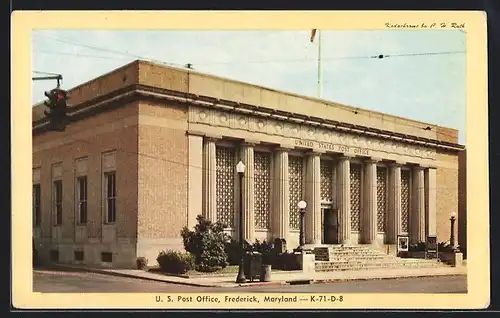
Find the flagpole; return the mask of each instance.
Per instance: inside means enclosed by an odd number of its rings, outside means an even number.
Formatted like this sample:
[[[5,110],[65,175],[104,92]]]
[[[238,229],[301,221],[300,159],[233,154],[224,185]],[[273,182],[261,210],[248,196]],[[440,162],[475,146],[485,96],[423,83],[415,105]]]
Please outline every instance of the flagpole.
[[[322,77],[321,58],[321,32],[318,28],[318,98],[321,98],[322,92]]]

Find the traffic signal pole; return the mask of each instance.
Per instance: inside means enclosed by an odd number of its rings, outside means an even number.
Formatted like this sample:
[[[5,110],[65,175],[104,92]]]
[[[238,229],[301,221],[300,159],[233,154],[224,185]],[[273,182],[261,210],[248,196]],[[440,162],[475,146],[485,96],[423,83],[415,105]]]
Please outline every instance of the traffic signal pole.
[[[67,109],[67,92],[60,88],[60,82],[62,79],[62,75],[58,75],[54,76],[34,77],[31,79],[35,81],[40,80],[57,80],[57,87],[49,91],[45,92],[45,96],[49,99],[44,102],[49,111],[45,110],[44,113],[49,121],[49,129],[54,131],[58,131],[60,132],[65,131],[67,123],[67,117],[66,113]]]
[[[60,86],[60,82],[62,79],[62,75],[55,75],[57,76],[52,76],[36,77],[32,77],[33,82],[34,81],[43,80],[57,80],[57,88],[61,87]]]

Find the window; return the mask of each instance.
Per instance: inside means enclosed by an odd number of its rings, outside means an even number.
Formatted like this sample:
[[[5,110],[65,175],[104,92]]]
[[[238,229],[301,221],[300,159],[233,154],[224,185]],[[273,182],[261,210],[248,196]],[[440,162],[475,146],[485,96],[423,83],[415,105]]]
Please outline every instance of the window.
[[[234,207],[235,165],[236,152],[234,148],[222,147],[216,146],[216,190],[217,220],[224,224],[226,228],[233,228],[235,224],[234,212],[235,213]]]
[[[75,251],[74,252],[74,257],[75,261],[84,261],[84,251],[82,250],[77,250]]]
[[[101,255],[101,261],[104,262],[112,262],[113,256],[111,252],[102,252]]]
[[[40,199],[41,192],[40,189],[40,184],[35,184],[33,187],[33,223],[35,226],[39,226],[41,221]]]
[[[386,224],[387,204],[386,200],[387,188],[387,169],[384,167],[377,167],[377,172],[376,170],[377,178],[377,228],[378,232],[386,232]]]
[[[59,251],[57,250],[50,250],[50,260],[54,262],[60,261],[59,260]]]
[[[86,224],[87,222],[87,176],[77,177],[77,192],[78,198],[77,196],[78,212],[78,220],[79,224]]]
[[[350,168],[350,204],[351,208],[350,212],[351,222],[351,231],[361,231],[361,224],[362,194],[362,166],[359,164],[351,163]]]
[[[402,233],[408,233],[409,229],[410,209],[411,209],[410,202],[410,181],[411,175],[409,170],[403,170],[402,168],[401,173],[401,229]]]
[[[270,194],[271,184],[270,176],[271,170],[270,162],[271,158],[270,153],[264,152],[254,152],[254,166],[255,194],[254,198],[255,220],[255,225],[256,229],[268,229],[269,227]]]
[[[116,176],[115,172],[109,172],[105,174],[105,181],[106,191],[105,195],[106,201],[105,205],[106,209],[106,223],[114,223],[116,220]]]
[[[289,164],[288,166],[289,180],[289,194],[290,198],[289,203],[289,216],[290,214],[289,223],[291,230],[298,230],[300,225],[299,214],[297,207],[298,202],[303,198],[302,192],[303,184],[303,157],[295,156],[290,155],[288,160]]]
[[[62,182],[63,181],[59,180],[58,181],[54,181],[54,201],[55,225],[61,225],[62,223],[62,196],[63,198],[62,191]]]

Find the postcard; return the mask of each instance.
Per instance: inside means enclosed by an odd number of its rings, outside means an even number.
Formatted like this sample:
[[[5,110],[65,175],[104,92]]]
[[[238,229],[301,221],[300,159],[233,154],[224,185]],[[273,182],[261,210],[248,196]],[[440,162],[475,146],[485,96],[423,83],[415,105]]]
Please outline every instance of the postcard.
[[[13,305],[18,308],[217,309],[473,309],[489,306],[489,219],[488,214],[486,13],[449,11],[423,12],[342,12],[187,12],[17,12],[12,15],[13,37],[12,147],[13,161],[12,259]],[[23,195],[31,186],[32,201]]]

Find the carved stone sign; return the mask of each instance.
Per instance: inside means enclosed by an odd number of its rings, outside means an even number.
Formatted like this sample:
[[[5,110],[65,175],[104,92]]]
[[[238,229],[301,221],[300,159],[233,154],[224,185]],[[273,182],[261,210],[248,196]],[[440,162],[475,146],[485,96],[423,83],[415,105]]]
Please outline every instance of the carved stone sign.
[[[385,140],[370,136],[361,136],[346,132],[339,132],[323,127],[317,127],[307,124],[281,121],[273,118],[265,118],[254,115],[246,114],[234,114],[226,111],[209,109],[194,106],[189,109],[189,122],[247,131],[269,135],[274,135],[290,139],[292,143],[299,147],[319,149],[341,153],[347,153],[364,156],[369,156],[374,152],[381,152],[428,159],[436,160],[436,150],[422,145],[416,145],[396,140]]]
[[[344,153],[354,153],[358,155],[363,155],[367,156],[370,154],[370,150],[357,147],[352,147],[344,145],[334,144],[330,143],[305,140],[295,139],[295,145],[301,147],[313,148],[317,148],[335,152]]]

